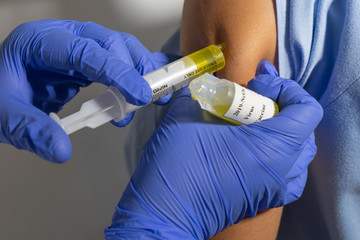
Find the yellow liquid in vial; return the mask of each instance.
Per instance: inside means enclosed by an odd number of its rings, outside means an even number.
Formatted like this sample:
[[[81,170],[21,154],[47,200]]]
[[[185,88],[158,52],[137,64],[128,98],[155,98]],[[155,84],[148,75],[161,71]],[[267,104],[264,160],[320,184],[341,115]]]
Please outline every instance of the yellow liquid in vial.
[[[209,112],[210,113],[216,116],[233,124],[238,125],[242,125],[242,123],[235,121],[224,116],[224,115],[228,110],[230,108],[231,104],[227,104],[229,105],[214,105],[213,107],[216,112],[215,113]]]
[[[213,107],[217,114],[222,115],[223,115],[227,112],[231,105],[232,104],[227,104],[229,105],[214,105]]]
[[[242,124],[238,122],[225,117],[224,116],[224,115],[229,109],[232,103],[234,96],[234,89],[225,88],[227,89],[224,91],[218,91],[214,100],[213,107],[213,108],[215,111],[214,113],[210,112],[212,114],[227,121],[232,123],[236,125],[240,125]]]

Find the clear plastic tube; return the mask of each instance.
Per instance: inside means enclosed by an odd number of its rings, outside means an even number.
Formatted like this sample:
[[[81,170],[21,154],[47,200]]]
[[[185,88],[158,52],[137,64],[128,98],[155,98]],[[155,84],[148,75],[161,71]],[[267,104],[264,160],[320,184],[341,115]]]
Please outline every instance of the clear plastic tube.
[[[206,74],[192,81],[189,86],[193,98],[199,102],[201,108],[217,116],[235,124],[249,124],[261,121],[272,117],[279,112],[277,104],[269,98],[265,97],[235,83],[227,80],[218,78],[209,74]]]
[[[150,102],[153,102],[183,87],[188,85],[190,81],[206,73],[212,73],[222,69],[225,65],[225,60],[222,51],[225,45],[211,45],[207,47],[171,63],[142,77],[149,83],[152,90],[152,98]],[[119,121],[125,118],[126,115],[142,107],[143,106],[137,106],[127,103],[123,95],[115,87],[109,87],[104,95],[88,101],[84,103],[79,111],[71,115],[61,119],[54,113],[50,113],[50,117],[54,119],[58,124],[62,126],[66,133],[70,134],[82,128],[86,127],[95,128],[112,120]]]

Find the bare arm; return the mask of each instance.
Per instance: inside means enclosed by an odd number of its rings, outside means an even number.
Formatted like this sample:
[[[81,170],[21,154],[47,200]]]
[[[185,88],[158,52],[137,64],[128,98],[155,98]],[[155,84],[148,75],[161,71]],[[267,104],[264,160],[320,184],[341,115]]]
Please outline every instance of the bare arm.
[[[273,0],[209,0],[205,1],[201,0],[185,0],[183,14],[181,30],[181,54],[185,55],[211,44],[226,43],[226,67],[220,74],[230,80],[246,85],[247,82],[254,77],[256,68],[258,64],[261,60],[268,60],[276,65],[277,61],[277,44],[276,25],[275,8]]]
[[[275,4],[273,0],[185,0],[183,14],[181,32],[181,54],[185,55],[211,44],[226,43],[226,49],[225,53],[226,61],[226,68],[216,75],[244,85],[255,76],[256,67],[261,60],[266,60],[273,63],[277,67],[277,40],[276,27]],[[278,208],[259,213],[256,217],[244,219],[239,223],[230,227],[217,235],[212,239],[220,239],[224,240],[237,239],[249,239],[253,240],[260,239],[275,239],[278,231],[282,210],[282,208]]]

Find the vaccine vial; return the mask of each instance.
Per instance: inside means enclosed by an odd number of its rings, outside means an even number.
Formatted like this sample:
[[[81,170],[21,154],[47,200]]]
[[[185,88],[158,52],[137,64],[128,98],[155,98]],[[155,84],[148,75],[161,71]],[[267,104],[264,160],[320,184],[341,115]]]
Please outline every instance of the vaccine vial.
[[[220,79],[208,73],[193,80],[189,86],[191,93],[193,99],[198,101],[202,109],[203,109],[223,119],[235,124],[246,124],[246,125],[258,122],[272,117],[279,112],[277,104],[271,99],[261,95],[253,91],[225,79]]]

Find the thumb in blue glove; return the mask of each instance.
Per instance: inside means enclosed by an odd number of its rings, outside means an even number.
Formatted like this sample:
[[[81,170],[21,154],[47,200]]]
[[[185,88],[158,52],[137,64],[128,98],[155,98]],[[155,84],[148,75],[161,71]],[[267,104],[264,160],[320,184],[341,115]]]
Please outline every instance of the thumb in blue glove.
[[[116,209],[111,226],[104,231],[107,239],[125,239],[146,237],[150,239],[208,239],[224,229],[246,217],[254,217],[257,212],[287,204],[299,198],[302,193],[307,175],[307,167],[316,153],[313,131],[322,117],[322,108],[313,98],[294,81],[278,77],[274,67],[264,62],[259,67],[258,75],[247,85],[259,93],[278,101],[281,111],[273,118],[245,126],[233,126],[214,117],[212,121],[205,121],[204,114],[197,103],[191,99],[188,89],[182,92],[171,107],[167,115],[156,131],[148,145]]]
[[[137,105],[143,105],[148,103],[152,94],[149,85],[141,76],[160,67],[168,62],[168,58],[165,54],[151,53],[134,37],[128,34],[110,30],[91,22],[61,21],[49,19],[22,24],[14,30],[0,46],[0,142],[11,144],[20,149],[25,149],[35,153],[42,158],[55,162],[64,162],[70,158],[72,150],[70,140],[63,130],[52,120],[46,115],[50,112],[57,112],[78,93],[80,87],[84,87],[94,82],[117,87],[129,103]],[[124,126],[132,119],[132,113],[116,125]]]

